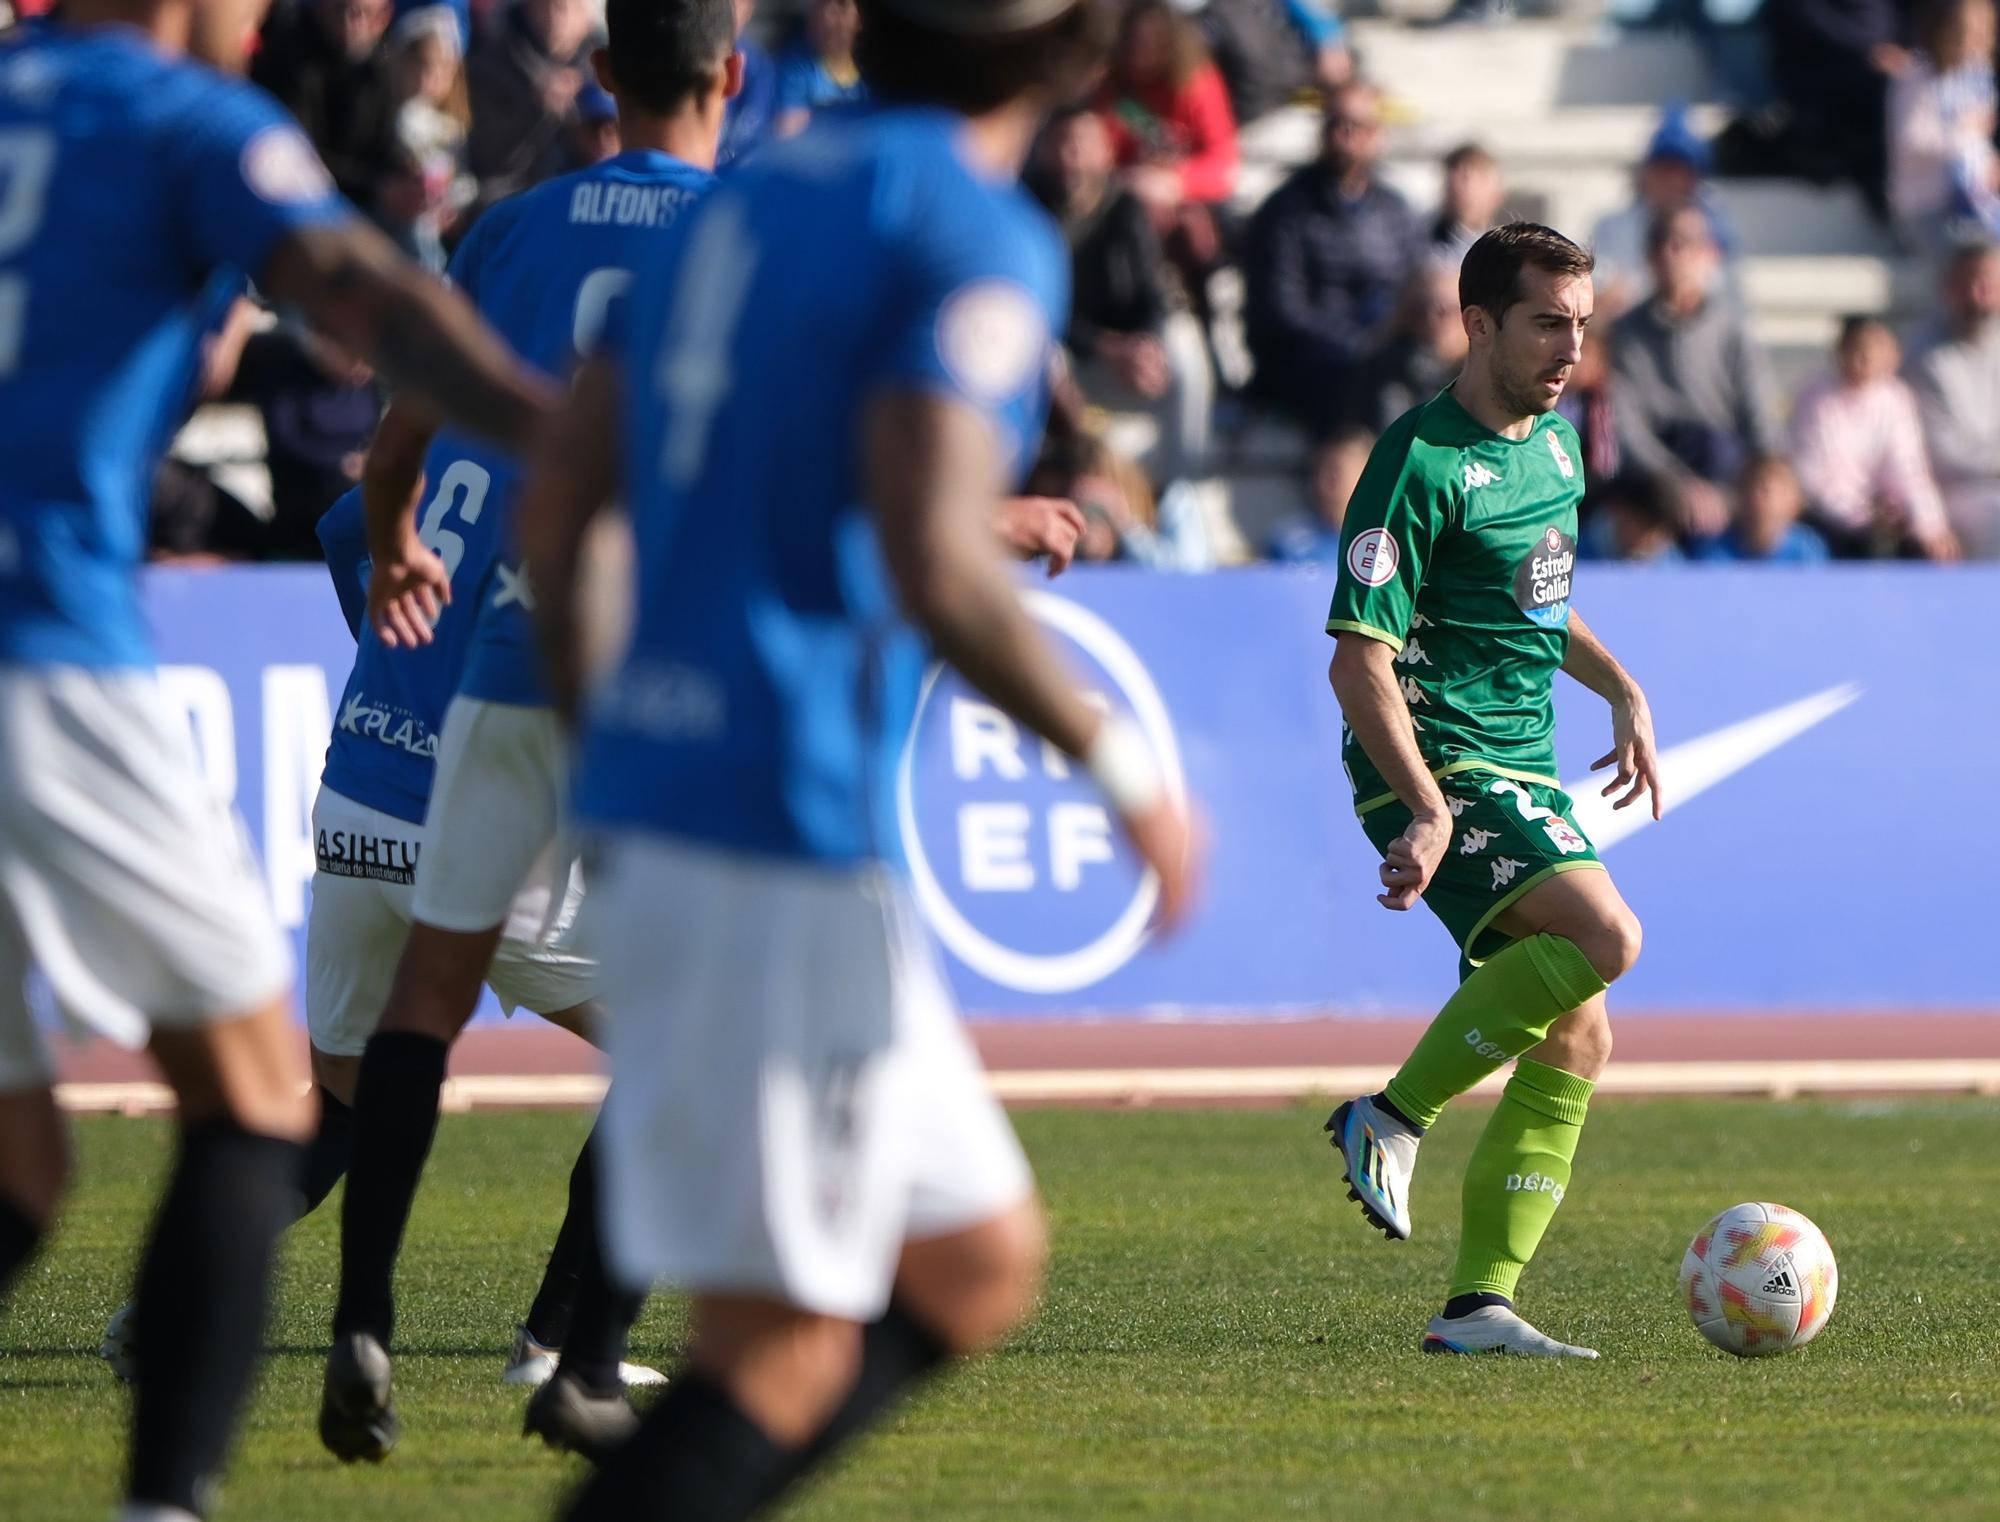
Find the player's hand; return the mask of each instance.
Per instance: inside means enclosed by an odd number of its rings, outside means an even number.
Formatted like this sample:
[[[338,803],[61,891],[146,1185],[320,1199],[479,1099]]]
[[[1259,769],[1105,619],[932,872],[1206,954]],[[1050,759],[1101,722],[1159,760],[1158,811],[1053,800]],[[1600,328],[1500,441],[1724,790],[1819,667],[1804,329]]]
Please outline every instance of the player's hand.
[[[1429,884],[1450,842],[1452,831],[1451,816],[1444,813],[1417,815],[1401,835],[1389,843],[1380,870],[1380,879],[1386,891],[1377,896],[1378,902],[1388,909],[1401,912],[1414,907]]]
[[[1657,749],[1649,706],[1643,694],[1635,688],[1629,695],[1612,702],[1614,748],[1591,765],[1593,772],[1615,764],[1618,771],[1600,792],[1607,798],[1623,790],[1612,807],[1622,810],[1650,793],[1652,816],[1657,821],[1663,812],[1659,778]]]
[[[1001,538],[1011,551],[1023,558],[1047,556],[1047,573],[1052,579],[1068,568],[1087,522],[1081,509],[1070,499],[1047,497],[1016,497],[1001,502],[997,525]]]
[[[1154,918],[1154,929],[1169,934],[1183,923],[1197,897],[1205,856],[1205,845],[1200,828],[1187,809],[1171,796],[1164,796],[1146,808],[1123,816],[1123,828],[1136,850],[1159,879],[1159,899]]]
[[[440,557],[412,536],[397,557],[375,561],[370,571],[368,590],[368,620],[383,643],[392,648],[413,648],[430,643],[434,639],[433,627],[451,598],[450,574]]]

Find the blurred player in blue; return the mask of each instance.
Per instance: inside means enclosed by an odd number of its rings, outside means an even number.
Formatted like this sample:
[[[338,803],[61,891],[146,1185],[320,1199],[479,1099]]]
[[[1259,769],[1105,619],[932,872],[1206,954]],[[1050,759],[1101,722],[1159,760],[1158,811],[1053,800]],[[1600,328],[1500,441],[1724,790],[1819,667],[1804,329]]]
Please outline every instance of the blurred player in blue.
[[[533,592],[507,545],[516,474],[502,452],[440,428],[431,407],[399,396],[389,407],[367,461],[363,488],[371,566],[368,625],[337,721],[314,825],[321,848],[308,946],[308,1009],[317,1071],[330,1094],[352,1096],[352,1161],[343,1204],[341,1278],[319,1430],[327,1447],[344,1460],[383,1458],[399,1433],[390,1382],[394,1261],[436,1126],[448,1048],[473,1014],[485,979],[507,1000],[590,1037],[598,969],[573,943],[579,886],[567,829],[567,742],[543,692],[529,609]],[[709,188],[727,101],[740,82],[731,0],[610,0],[598,78],[617,99],[624,151],[598,165],[541,184],[487,210],[456,254],[452,278],[523,355],[551,374],[565,375],[596,336],[612,298],[665,256],[678,221]],[[549,1277],[516,1340],[515,1382],[546,1380],[561,1342],[564,1372],[530,1404],[529,1428],[561,1446],[597,1447],[635,1422],[622,1390],[620,1355],[639,1300],[578,1291],[595,1264],[595,1148],[587,1144],[572,1174],[571,1208]]]
[[[591,701],[577,805],[602,846],[587,916],[603,965],[613,1082],[603,1115],[607,1253],[627,1282],[678,1281],[694,1294],[690,1362],[573,1503],[572,1519],[725,1522],[758,1514],[936,1365],[987,1346],[1025,1313],[1040,1270],[1043,1233],[1028,1165],[957,1020],[903,875],[894,780],[930,647],[1025,726],[1086,763],[1157,878],[1163,920],[1183,912],[1192,877],[1184,809],[1135,726],[1086,704],[1060,670],[1018,599],[994,524],[999,500],[1039,443],[1052,332],[1063,328],[1067,261],[1058,235],[1015,180],[1045,110],[1079,92],[1101,51],[1102,19],[1085,0],[877,0],[865,8],[860,66],[877,106],[822,120],[736,169],[691,218],[666,265],[634,287],[534,454],[519,510],[557,702],[573,709],[579,684],[575,562],[584,527],[616,491],[631,505],[637,557],[635,626],[622,664]]]
[[[398,383],[443,400],[458,422],[503,439],[531,430],[550,393],[483,328],[467,304],[421,274],[345,206],[303,135],[264,94],[203,65],[240,68],[264,9],[261,0],[66,0],[61,19],[24,28],[0,48],[0,1291],[46,1229],[64,1180],[64,1148],[47,1055],[31,1020],[22,981],[37,967],[69,1018],[129,1046],[148,1045],[179,1099],[180,1146],[139,1272],[140,1339],[125,1522],[183,1522],[206,1509],[261,1342],[273,1240],[292,1207],[307,1115],[288,1001],[290,963],[235,815],[203,781],[185,720],[161,695],[136,583],[154,464],[188,407],[201,339],[247,276]]]

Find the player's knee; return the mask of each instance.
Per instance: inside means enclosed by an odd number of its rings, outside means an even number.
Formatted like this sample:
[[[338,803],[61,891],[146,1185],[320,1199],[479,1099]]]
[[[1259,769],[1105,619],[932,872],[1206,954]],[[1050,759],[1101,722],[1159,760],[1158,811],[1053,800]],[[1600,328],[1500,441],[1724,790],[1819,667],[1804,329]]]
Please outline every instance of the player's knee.
[[[697,1309],[697,1330],[691,1358],[694,1367],[723,1388],[766,1433],[787,1446],[801,1443],[820,1430],[852,1389],[859,1374],[861,1355],[860,1328],[850,1321],[757,1302],[712,1302]]]
[[[1606,984],[1614,982],[1631,970],[1638,960],[1642,945],[1642,930],[1638,919],[1629,909],[1620,904],[1615,910],[1607,911],[1575,939],[1580,949]]]

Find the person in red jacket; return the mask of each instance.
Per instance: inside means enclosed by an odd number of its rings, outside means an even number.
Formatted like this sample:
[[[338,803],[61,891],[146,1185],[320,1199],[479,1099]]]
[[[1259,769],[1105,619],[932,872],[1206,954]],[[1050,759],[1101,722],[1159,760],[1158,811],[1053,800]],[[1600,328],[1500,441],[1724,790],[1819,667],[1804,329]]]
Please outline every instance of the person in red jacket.
[[[1099,108],[1110,126],[1117,160],[1133,193],[1145,204],[1190,283],[1190,296],[1200,306],[1206,275],[1222,261],[1223,243],[1218,212],[1234,187],[1239,163],[1236,125],[1224,82],[1193,25],[1167,0],[1133,0],[1124,12],[1110,68],[1099,97]]]

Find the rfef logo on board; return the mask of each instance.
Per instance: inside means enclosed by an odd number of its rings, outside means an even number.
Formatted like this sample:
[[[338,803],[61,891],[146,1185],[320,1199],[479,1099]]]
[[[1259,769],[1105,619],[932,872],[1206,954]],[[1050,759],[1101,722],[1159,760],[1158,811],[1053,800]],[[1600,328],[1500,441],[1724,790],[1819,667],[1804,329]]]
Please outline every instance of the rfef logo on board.
[[[1061,993],[1088,987],[1123,967],[1144,943],[1159,889],[1155,877],[1140,868],[1112,812],[1082,769],[1024,729],[947,668],[937,668],[928,676],[902,760],[898,801],[901,829],[918,903],[943,943],[968,968],[995,984],[1024,993]],[[1131,646],[1101,617],[1066,599],[1041,590],[1022,594],[1031,613],[1053,634],[1092,702],[1131,715],[1147,738],[1170,788],[1185,793],[1180,753],[1169,714],[1153,679]]]

